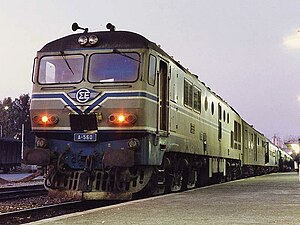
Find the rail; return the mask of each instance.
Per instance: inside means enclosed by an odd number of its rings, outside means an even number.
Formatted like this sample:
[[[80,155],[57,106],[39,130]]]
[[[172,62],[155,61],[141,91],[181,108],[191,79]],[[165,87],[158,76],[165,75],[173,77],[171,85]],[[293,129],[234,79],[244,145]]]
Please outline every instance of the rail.
[[[32,185],[28,186],[20,186],[16,187],[0,188],[0,201],[7,200],[9,200],[21,198],[38,196],[45,195],[47,194],[47,190],[45,189],[43,185]]]
[[[39,220],[53,217],[66,214],[78,212],[95,208],[97,208],[117,204],[122,201],[71,201],[73,202],[68,202],[34,208],[27,209],[16,211],[4,213],[0,213],[0,218],[1,224],[5,225],[16,224],[20,224],[27,223]]]

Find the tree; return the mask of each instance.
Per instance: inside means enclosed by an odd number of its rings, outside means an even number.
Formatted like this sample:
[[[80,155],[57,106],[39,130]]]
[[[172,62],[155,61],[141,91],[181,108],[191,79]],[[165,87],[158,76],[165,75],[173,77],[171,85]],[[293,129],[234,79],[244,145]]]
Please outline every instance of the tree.
[[[29,111],[30,107],[30,98],[29,94],[25,94],[17,98],[13,102],[10,97],[4,99],[2,103],[0,103],[0,125],[2,125],[2,133],[4,137],[12,137],[16,138],[21,139],[22,130],[22,126],[24,126],[24,140],[25,144],[31,143],[34,138],[32,134],[31,135],[30,115]]]
[[[9,97],[4,99],[0,106],[0,118],[1,132],[2,136],[9,137],[13,134],[13,120],[14,120],[11,112],[12,110],[12,99]]]

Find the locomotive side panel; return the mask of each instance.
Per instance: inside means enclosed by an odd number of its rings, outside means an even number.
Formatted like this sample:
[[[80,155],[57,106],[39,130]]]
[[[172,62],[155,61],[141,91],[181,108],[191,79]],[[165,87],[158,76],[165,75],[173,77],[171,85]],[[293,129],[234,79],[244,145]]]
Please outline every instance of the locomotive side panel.
[[[219,98],[218,98],[208,90],[206,86],[201,83],[197,78],[190,74],[177,68],[176,65],[172,65],[171,84],[171,122],[171,136],[175,135],[179,140],[181,136],[181,144],[176,144],[182,152],[220,157],[239,158],[239,153],[234,151],[234,146],[231,146],[231,131],[233,131],[233,120],[240,121],[239,116]]]

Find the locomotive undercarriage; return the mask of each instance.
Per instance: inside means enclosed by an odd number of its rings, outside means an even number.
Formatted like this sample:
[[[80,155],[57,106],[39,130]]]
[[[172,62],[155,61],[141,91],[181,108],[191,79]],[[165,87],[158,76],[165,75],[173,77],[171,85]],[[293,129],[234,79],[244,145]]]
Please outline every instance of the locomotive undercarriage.
[[[188,154],[171,152],[166,152],[163,159],[162,165],[158,166],[144,166],[122,167],[112,167],[105,170],[93,170],[86,166],[85,170],[64,170],[63,167],[49,166],[46,174],[45,185],[48,190],[50,195],[62,197],[70,197],[74,199],[84,199],[88,200],[101,199],[113,199],[126,200],[131,199],[133,194],[136,197],[149,196],[173,192],[181,191],[210,184],[233,180],[239,178],[242,174],[240,161],[227,159],[225,172],[218,168],[218,172],[210,173],[210,158],[207,156],[192,155]],[[215,158],[218,162],[222,159]]]
[[[102,199],[112,199],[127,200],[132,198],[132,194],[139,191],[144,188],[149,181],[152,174],[153,168],[148,166],[141,167],[124,168],[118,167],[103,171],[102,170],[86,171],[82,170],[66,171],[60,171],[53,167],[49,167],[48,170],[45,181],[45,185],[49,192],[49,195],[64,197],[70,197],[74,199],[83,199],[87,200]]]
[[[226,171],[212,173],[210,176],[210,167],[209,163],[210,161],[208,156],[203,156],[180,153],[169,152],[164,155],[163,164],[155,167],[151,178],[149,182],[145,188],[138,194],[148,196],[167,193],[187,190],[195,187],[199,187],[214,183],[218,183],[237,179],[242,176],[241,164],[239,160],[226,159]],[[220,157],[215,159],[220,160]]]
[[[165,152],[162,165],[158,166],[144,166],[122,167],[115,167],[104,170],[91,170],[87,169],[83,170],[65,171],[53,166],[48,167],[45,183],[50,195],[61,196],[66,196],[78,199],[94,200],[95,199],[115,199],[124,200],[131,199],[133,196],[138,197],[149,196],[173,192],[181,191],[210,184],[224,182],[234,180],[243,177],[253,176],[273,172],[270,168],[266,167],[241,165],[240,160],[228,159],[214,158],[218,163],[217,171],[211,172],[211,166],[212,158],[208,156],[195,155],[172,152]],[[225,159],[225,171],[222,171],[220,162]]]
[[[276,167],[265,166],[255,165],[243,165],[242,172],[243,170],[243,175],[244,177],[257,176],[274,172],[277,172],[278,170],[278,168]]]

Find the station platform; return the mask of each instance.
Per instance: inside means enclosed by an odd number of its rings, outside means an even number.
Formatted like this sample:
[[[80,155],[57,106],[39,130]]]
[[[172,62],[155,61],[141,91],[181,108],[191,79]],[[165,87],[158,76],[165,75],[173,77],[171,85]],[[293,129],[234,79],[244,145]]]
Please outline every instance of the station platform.
[[[9,174],[0,174],[0,189],[3,188],[13,187],[18,186],[39,185],[41,185],[45,182],[42,180],[44,180],[43,176],[38,175],[34,173],[11,173]]]
[[[31,173],[12,173],[8,174],[0,174],[0,179],[3,179],[9,181],[18,181],[27,177],[31,176],[33,174]],[[37,180],[42,180],[43,178],[42,176],[38,176],[33,179]]]
[[[188,225],[195,224],[200,225],[215,224],[219,225],[226,224],[230,225],[237,224],[300,224],[300,183],[298,173],[294,172],[287,173],[277,173],[234,181],[200,188],[185,192],[172,194],[146,199],[133,201],[112,206],[57,217],[30,223],[35,225],[42,224],[73,224],[88,224],[131,225],[171,225],[184,224]]]

